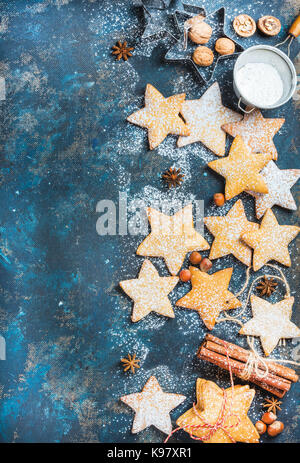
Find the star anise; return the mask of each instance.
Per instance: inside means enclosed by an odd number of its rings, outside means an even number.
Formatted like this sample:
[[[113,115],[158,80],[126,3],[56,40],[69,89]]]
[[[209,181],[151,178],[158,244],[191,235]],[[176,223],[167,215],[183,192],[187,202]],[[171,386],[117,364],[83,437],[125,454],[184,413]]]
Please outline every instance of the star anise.
[[[269,399],[266,399],[266,401],[263,405],[264,408],[268,408],[267,409],[268,412],[272,412],[276,414],[276,410],[281,410],[280,404],[283,403],[277,399],[273,398]]]
[[[129,56],[130,58],[132,55],[131,51],[135,50],[133,49],[135,48],[131,47],[128,46],[126,41],[122,43],[123,42],[118,41],[112,48],[114,51],[111,52],[113,53],[111,54],[116,55],[116,60],[120,60],[122,57],[124,61],[127,61]]]
[[[163,180],[167,183],[169,188],[172,187],[176,188],[174,187],[180,186],[180,185],[183,181],[184,174],[182,174],[180,173],[181,169],[169,168],[169,170],[165,172],[162,176]]]
[[[136,354],[133,354],[132,357],[129,353],[128,356],[128,358],[122,358],[121,361],[123,364],[124,372],[128,371],[130,369],[133,374],[135,373],[135,369],[140,367],[141,366],[137,364],[141,361],[140,360],[136,358]]]
[[[267,278],[265,275],[263,279],[263,281],[262,279],[256,287],[256,288],[260,293],[261,296],[264,296],[269,297],[276,289],[278,283],[273,280],[275,279],[271,278]]]

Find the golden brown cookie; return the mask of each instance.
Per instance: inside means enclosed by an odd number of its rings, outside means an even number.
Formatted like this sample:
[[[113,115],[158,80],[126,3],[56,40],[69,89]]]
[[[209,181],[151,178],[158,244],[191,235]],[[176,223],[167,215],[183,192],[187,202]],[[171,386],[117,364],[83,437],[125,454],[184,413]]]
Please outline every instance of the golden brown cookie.
[[[137,250],[137,255],[156,257],[163,257],[169,270],[172,275],[176,275],[180,269],[188,252],[196,250],[205,250],[209,249],[209,245],[205,239],[194,229],[192,210],[192,203],[171,216],[164,214],[150,207],[147,210],[148,217],[151,227],[151,232],[139,246]]]
[[[158,272],[154,266],[149,260],[145,260],[142,265],[139,275],[137,279],[125,280],[119,283],[123,290],[130,298],[134,300],[134,304],[131,318],[133,322],[136,322],[143,318],[152,311],[171,318],[175,317],[172,306],[168,298],[168,294],[172,291],[178,282],[179,278],[175,276],[171,277],[160,277]]]
[[[259,229],[254,231],[249,231],[241,235],[242,240],[249,246],[254,249],[253,260],[253,270],[256,271],[260,269],[264,265],[271,260],[274,260],[289,267],[291,266],[291,261],[288,249],[288,244],[296,237],[300,230],[299,226],[280,225],[271,209],[268,209],[263,218]]]
[[[176,302],[176,306],[192,309],[197,311],[208,329],[212,330],[221,311],[228,310],[240,307],[241,305],[240,301],[227,289],[230,281],[233,269],[231,268],[227,268],[219,271],[211,275],[201,271],[197,268],[193,267],[188,267],[192,275],[191,278],[192,290]]]
[[[227,201],[245,190],[249,190],[261,193],[268,193],[267,185],[260,172],[265,165],[271,160],[272,156],[268,153],[251,153],[241,136],[238,135],[234,140],[231,146],[229,154],[227,157],[213,161],[208,163],[208,166],[226,178],[225,193],[225,197]]]
[[[222,129],[234,138],[238,135],[242,136],[244,142],[248,145],[252,152],[270,153],[272,155],[272,159],[277,160],[278,154],[273,141],[273,138],[286,120],[282,118],[264,118],[259,109],[254,109],[251,113],[245,114],[243,120],[235,122],[230,122],[222,125]],[[249,106],[246,110],[250,110]]]
[[[196,437],[206,443],[233,443],[237,442],[252,443],[259,443],[259,435],[255,427],[247,415],[255,394],[255,390],[246,385],[245,386],[237,385],[224,390],[219,387],[213,382],[198,378],[196,384],[196,392],[197,404],[179,417],[176,424],[181,427],[188,433]]]
[[[248,321],[241,329],[239,333],[241,334],[253,336],[259,336],[261,340],[262,346],[266,356],[269,356],[271,352],[275,349],[280,339],[284,339],[298,337],[300,336],[300,329],[295,324],[291,322],[292,308],[294,301],[294,297],[289,297],[284,299],[279,302],[272,304],[265,300],[252,294],[251,299],[253,318]]]
[[[148,129],[148,136],[150,148],[151,150],[155,148],[165,139],[168,134],[189,136],[189,130],[182,119],[178,116],[181,110],[182,104],[185,99],[185,94],[181,94],[175,95],[165,98],[163,96],[156,88],[149,84],[147,84],[145,96],[145,106],[143,109],[139,110],[127,117],[127,120],[132,123]]]

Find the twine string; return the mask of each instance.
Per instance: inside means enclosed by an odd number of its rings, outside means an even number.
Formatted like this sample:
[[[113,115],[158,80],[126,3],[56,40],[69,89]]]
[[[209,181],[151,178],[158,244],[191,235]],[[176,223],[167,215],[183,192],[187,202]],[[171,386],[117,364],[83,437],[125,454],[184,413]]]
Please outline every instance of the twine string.
[[[223,394],[223,398],[222,403],[218,417],[215,423],[213,424],[206,422],[202,416],[199,413],[196,407],[195,403],[193,403],[193,410],[195,414],[200,420],[203,424],[195,425],[191,425],[179,426],[173,430],[171,432],[165,440],[164,443],[167,443],[170,437],[180,429],[184,429],[189,435],[193,440],[203,441],[208,441],[217,430],[222,429],[224,433],[228,436],[230,440],[234,443],[236,442],[232,435],[231,436],[230,430],[236,427],[240,424],[240,419],[239,415],[231,413],[234,394],[234,385],[232,371],[230,363],[229,356],[228,352],[226,347],[226,356],[230,375],[231,389],[231,395],[230,404],[226,413],[226,407],[228,400],[228,398],[226,390],[222,389]],[[193,435],[193,431],[199,429],[208,429],[208,432],[202,437],[198,437]],[[226,420],[231,417],[236,417],[236,422],[230,425],[226,424]]]

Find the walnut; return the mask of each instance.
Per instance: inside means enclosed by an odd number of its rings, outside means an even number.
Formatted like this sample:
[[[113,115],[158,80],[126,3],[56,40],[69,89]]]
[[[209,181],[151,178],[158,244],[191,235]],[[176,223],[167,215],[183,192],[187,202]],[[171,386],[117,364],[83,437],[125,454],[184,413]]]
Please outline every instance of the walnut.
[[[235,52],[235,45],[233,41],[227,38],[220,38],[216,41],[215,46],[215,51],[221,55],[229,55]]]
[[[197,44],[204,44],[208,42],[212,34],[212,27],[203,21],[204,17],[201,15],[199,15],[192,18],[186,22],[188,27],[189,27],[189,30],[188,34],[191,41]]]
[[[239,36],[244,37],[249,37],[253,35],[255,33],[256,29],[256,24],[253,18],[246,14],[241,14],[236,17],[233,22],[233,27],[235,31]]]
[[[273,36],[278,35],[281,29],[281,24],[280,20],[275,17],[271,16],[263,16],[258,20],[257,25],[258,29],[264,34],[269,36]]]
[[[192,58],[195,63],[196,64],[200,66],[209,66],[213,63],[214,57],[213,51],[207,47],[203,46],[198,46],[195,50],[193,54]]]

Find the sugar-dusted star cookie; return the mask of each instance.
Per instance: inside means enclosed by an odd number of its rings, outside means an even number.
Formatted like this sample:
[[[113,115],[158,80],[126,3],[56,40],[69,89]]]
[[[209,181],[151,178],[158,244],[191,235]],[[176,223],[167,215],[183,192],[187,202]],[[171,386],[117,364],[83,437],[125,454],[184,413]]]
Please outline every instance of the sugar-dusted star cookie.
[[[240,301],[227,289],[230,281],[233,269],[231,268],[227,268],[210,275],[194,267],[188,267],[192,275],[191,278],[192,290],[176,302],[176,306],[192,309],[197,311],[208,329],[212,330],[221,311],[237,308],[241,306]]]
[[[132,428],[132,433],[137,433],[152,425],[164,433],[169,434],[173,430],[169,413],[173,409],[182,403],[187,398],[184,396],[179,394],[163,392],[155,376],[151,376],[146,383],[142,391],[143,392],[135,393],[121,397],[121,400],[135,411],[135,416]]]
[[[272,159],[276,160],[278,156],[276,148],[273,141],[273,137],[279,130],[285,121],[284,118],[269,119],[263,117],[259,109],[255,109],[250,113],[245,115],[242,121],[226,123],[222,126],[223,130],[235,138],[238,135],[242,136],[245,142],[250,148],[252,152],[258,152],[269,153],[272,155]],[[249,110],[250,108],[245,109]]]
[[[214,382],[198,378],[196,384],[196,394],[197,402],[195,406],[180,416],[176,423],[180,427],[181,427],[188,433],[200,439],[205,443],[233,443],[237,442],[252,443],[259,443],[259,435],[255,427],[247,415],[255,394],[255,390],[246,385],[245,386],[237,385],[224,390],[217,386]]]
[[[139,275],[137,279],[125,280],[119,283],[122,288],[129,297],[134,300],[134,304],[131,319],[134,323],[143,318],[152,311],[165,316],[173,318],[175,317],[171,304],[168,298],[168,294],[172,291],[178,282],[179,278],[175,276],[171,277],[160,277],[158,272],[154,266],[149,260],[145,260],[142,265]]]
[[[300,177],[300,169],[294,169],[280,170],[272,160],[262,169],[261,174],[265,180],[269,190],[267,194],[263,194],[247,191],[250,194],[255,197],[256,207],[256,214],[257,218],[261,218],[264,214],[266,210],[274,205],[278,205],[285,208],[293,210],[297,210],[297,206],[290,190],[293,185],[297,182]]]
[[[189,100],[183,102],[181,112],[186,122],[187,126],[190,131],[190,135],[185,137],[179,137],[177,144],[180,147],[196,142],[201,142],[214,153],[219,156],[225,156],[226,133],[220,127],[227,122],[233,122],[241,120],[242,116],[238,113],[222,105],[221,94],[219,85],[216,81],[198,100]]]
[[[254,249],[253,260],[253,270],[257,271],[270,260],[274,260],[286,266],[291,267],[291,261],[288,249],[288,244],[296,237],[300,230],[299,226],[280,225],[271,209],[268,209],[263,218],[259,229],[254,231],[249,231],[241,235],[242,240],[249,246]]]
[[[182,107],[182,104],[185,99],[185,94],[181,94],[175,95],[165,98],[163,96],[156,88],[149,84],[147,84],[145,95],[145,107],[135,112],[126,118],[127,120],[132,123],[148,129],[148,136],[150,148],[151,150],[155,148],[165,139],[168,134],[181,135],[189,135],[190,132],[183,120],[179,115]]]
[[[294,301],[294,297],[288,297],[274,304],[272,304],[265,300],[252,294],[251,299],[253,318],[248,321],[241,329],[239,333],[246,335],[256,336],[260,337],[261,343],[266,356],[268,356],[274,349],[277,345],[280,339],[284,339],[298,337],[300,336],[300,329],[295,324],[290,321],[292,314],[292,308]]]
[[[148,217],[151,227],[151,232],[139,246],[137,250],[137,255],[156,257],[163,257],[169,270],[172,275],[176,275],[180,269],[182,265],[187,252],[198,250],[205,250],[209,249],[209,245],[205,239],[194,229],[192,210],[192,204],[189,205],[180,210],[172,216],[164,214],[150,207],[147,210]]]
[[[238,135],[234,140],[231,146],[230,151],[228,156],[224,158],[209,162],[208,166],[224,177],[226,178],[225,193],[225,197],[227,201],[245,190],[249,190],[261,193],[268,193],[268,189],[265,180],[259,172],[271,159],[271,155],[268,153],[251,153],[249,149],[240,136]]]
[[[215,238],[211,247],[209,258],[214,259],[232,254],[247,266],[251,265],[252,250],[241,239],[242,234],[248,231],[253,231],[259,229],[259,224],[247,220],[242,201],[238,200],[229,211],[226,216],[213,216],[204,218],[204,223]]]

